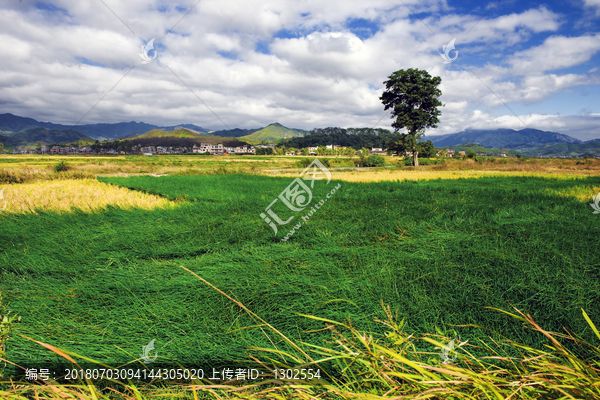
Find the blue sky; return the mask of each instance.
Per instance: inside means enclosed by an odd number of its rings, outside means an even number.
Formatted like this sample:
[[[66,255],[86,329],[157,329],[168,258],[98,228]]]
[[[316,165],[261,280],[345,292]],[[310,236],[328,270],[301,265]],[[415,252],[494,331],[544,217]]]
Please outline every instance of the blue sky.
[[[5,51],[0,82],[0,111],[64,124],[139,121],[165,125],[192,123],[210,129],[261,127],[273,122],[304,129],[329,126],[390,128],[391,122],[379,99],[386,77],[398,69],[419,68],[442,78],[442,115],[440,125],[427,134],[447,134],[467,129],[532,128],[565,133],[581,139],[600,138],[600,0],[581,0],[540,2],[518,1],[369,0],[290,1],[228,0],[129,1],[21,0],[0,4],[0,32]],[[157,58],[142,65],[141,48],[154,37]],[[442,47],[455,38],[455,50],[447,54],[454,61],[444,64]]]

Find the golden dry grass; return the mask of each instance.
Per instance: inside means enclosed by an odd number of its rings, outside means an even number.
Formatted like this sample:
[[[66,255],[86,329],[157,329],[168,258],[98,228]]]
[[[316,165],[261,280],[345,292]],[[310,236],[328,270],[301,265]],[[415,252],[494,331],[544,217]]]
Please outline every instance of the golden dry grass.
[[[555,190],[547,189],[545,190],[547,193],[564,197],[571,197],[583,202],[588,202],[593,199],[596,194],[600,193],[600,186],[594,186],[593,188],[579,187],[574,187],[567,190]]]
[[[353,182],[374,182],[391,181],[414,180],[452,179],[471,178],[476,178],[494,176],[529,176],[563,178],[572,178],[578,176],[587,176],[590,174],[576,173],[565,173],[518,171],[488,170],[437,170],[429,169],[425,170],[407,169],[399,169],[392,168],[388,169],[371,169],[349,170],[331,170],[332,179]],[[300,170],[272,171],[263,171],[264,175],[283,177],[297,177]]]
[[[14,213],[35,212],[36,210],[67,211],[74,209],[90,212],[101,209],[109,205],[125,208],[133,208],[152,209],[160,207],[171,207],[175,204],[163,198],[99,182],[94,179],[66,179],[53,181],[43,181],[14,185],[4,185],[0,186],[4,199],[0,201],[0,209],[5,208],[3,213]]]
[[[391,168],[387,169],[330,170],[332,179],[350,182],[360,182],[365,183],[389,181],[451,179],[475,179],[483,177],[499,177],[503,176],[526,177],[540,177],[566,179],[573,179],[579,177],[599,174],[599,172],[590,174],[583,171],[540,172],[497,170],[449,170],[417,169],[402,169]],[[575,198],[583,202],[589,202],[592,197],[600,192],[600,187],[577,187],[562,191],[550,189],[544,189],[549,194]],[[283,177],[297,177],[302,170],[262,171],[263,175]]]

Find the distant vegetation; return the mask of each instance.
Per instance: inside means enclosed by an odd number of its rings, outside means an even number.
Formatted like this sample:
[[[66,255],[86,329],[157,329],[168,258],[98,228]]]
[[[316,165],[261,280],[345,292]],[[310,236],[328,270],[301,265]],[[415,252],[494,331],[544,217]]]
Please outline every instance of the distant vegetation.
[[[130,140],[142,139],[151,138],[161,138],[165,137],[174,138],[198,138],[202,136],[187,130],[176,130],[168,132],[158,129],[154,129],[144,134],[128,138]]]
[[[233,128],[235,129],[213,131],[209,133],[211,135],[225,137],[236,137],[236,138],[249,135],[261,129],[262,128],[254,129],[247,129]]]
[[[101,149],[111,149],[128,152],[131,151],[132,147],[137,145],[146,146],[161,146],[192,147],[201,143],[219,144],[220,143],[227,147],[242,146],[248,143],[232,137],[204,136],[199,135],[183,130],[180,131],[166,132],[159,130],[154,130],[143,135],[131,138],[111,141],[98,141],[91,146],[94,151],[98,151]]]
[[[302,137],[297,137],[283,141],[287,147],[299,148],[325,146],[334,144],[344,147],[351,147],[357,150],[364,148],[385,148],[388,141],[397,136],[392,132],[385,129],[361,128],[349,128],[347,129],[335,127],[321,129],[317,127]]]
[[[455,149],[457,153],[460,151],[465,151],[466,153],[470,150],[474,151],[472,152],[483,154],[487,156],[500,156],[500,154],[505,154],[508,156],[512,157],[516,156],[517,152],[513,150],[505,149],[491,149],[481,146],[483,145],[472,143],[464,143],[457,146],[449,146],[444,148],[448,148]]]

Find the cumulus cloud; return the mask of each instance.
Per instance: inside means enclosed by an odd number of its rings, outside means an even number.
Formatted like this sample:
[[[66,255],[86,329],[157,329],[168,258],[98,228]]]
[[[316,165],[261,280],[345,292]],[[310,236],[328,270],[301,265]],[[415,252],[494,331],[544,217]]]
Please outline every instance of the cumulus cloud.
[[[598,33],[570,35],[563,31],[562,15],[544,6],[493,14],[482,20],[480,14],[457,13],[444,0],[405,0],[403,5],[394,0],[349,1],[345,0],[291,2],[276,0],[182,0],[77,2],[72,0],[6,2],[0,6],[0,38],[4,46],[3,73],[0,77],[0,105],[5,112],[66,124],[75,123],[85,116],[81,123],[143,121],[159,124],[193,123],[212,129],[225,128],[214,112],[230,127],[259,127],[277,121],[289,126],[308,129],[326,126],[369,126],[390,127],[390,121],[379,100],[386,77],[400,68],[420,68],[442,78],[442,101],[446,104],[437,133],[450,133],[470,124],[477,126],[519,125],[517,118],[495,115],[505,104],[542,102],[557,93],[600,83],[598,69],[577,67],[589,64],[600,48]],[[438,53],[455,36],[460,58],[446,66]],[[158,57],[153,63],[142,65],[138,54],[145,43],[154,38]],[[536,119],[521,118],[543,127],[556,119],[553,115]],[[573,125],[555,125],[565,133]],[[577,122],[580,135],[586,124]],[[360,23],[370,28],[361,30]]]

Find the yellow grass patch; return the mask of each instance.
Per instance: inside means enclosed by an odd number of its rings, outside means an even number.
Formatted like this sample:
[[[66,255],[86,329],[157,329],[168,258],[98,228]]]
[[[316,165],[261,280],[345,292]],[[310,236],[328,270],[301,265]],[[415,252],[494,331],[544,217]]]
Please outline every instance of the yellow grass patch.
[[[593,174],[572,173],[569,171],[560,171],[563,173],[519,171],[482,170],[443,170],[439,171],[433,170],[414,170],[392,169],[383,170],[365,169],[358,170],[330,170],[332,179],[350,182],[360,182],[364,183],[388,181],[417,180],[421,180],[475,178],[500,176],[557,178],[562,179],[574,179],[578,177],[588,176]],[[575,198],[583,202],[587,202],[592,201],[594,196],[600,192],[600,187],[581,187],[577,186],[566,190],[545,189],[545,193],[556,195]],[[263,171],[263,175],[286,177],[298,177],[303,169],[293,169],[295,170],[273,171]]]
[[[175,204],[163,198],[99,182],[93,179],[67,180],[47,181],[14,185],[0,185],[0,191],[4,198],[0,200],[0,211],[5,207],[4,212],[14,213],[35,212],[35,210],[69,211],[77,209],[89,212],[101,209],[109,204],[123,208],[132,208],[153,209],[159,207],[169,207]]]
[[[599,193],[600,193],[600,187],[596,186],[592,188],[586,187],[574,187],[569,189],[563,190],[556,190],[548,189],[544,190],[548,193],[564,197],[572,197],[577,199],[583,202],[588,202],[593,201],[593,197]]]
[[[391,181],[414,180],[452,179],[471,178],[475,178],[495,176],[528,176],[562,178],[573,178],[577,176],[588,176],[583,174],[557,173],[538,173],[525,171],[477,170],[410,170],[390,168],[390,169],[330,170],[332,179],[353,182],[374,182]],[[270,172],[266,171],[262,174],[266,175],[285,177],[297,177],[302,170],[297,168],[297,170],[275,171]]]

